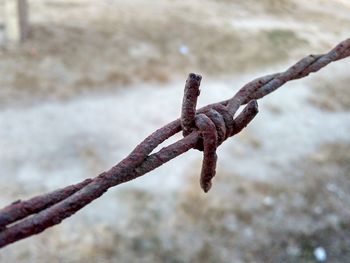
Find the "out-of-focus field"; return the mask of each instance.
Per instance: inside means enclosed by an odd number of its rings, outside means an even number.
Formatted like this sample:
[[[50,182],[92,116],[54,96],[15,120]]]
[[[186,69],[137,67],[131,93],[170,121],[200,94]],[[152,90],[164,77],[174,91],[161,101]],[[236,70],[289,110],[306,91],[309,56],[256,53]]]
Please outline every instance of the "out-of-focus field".
[[[34,97],[42,99],[52,98],[64,100],[83,93],[107,91],[118,85],[125,85],[140,81],[154,81],[163,82],[184,77],[190,71],[197,71],[209,76],[219,76],[240,73],[266,67],[271,64],[280,62],[292,57],[298,57],[310,51],[323,51],[330,47],[334,40],[344,38],[349,21],[348,6],[337,1],[307,1],[307,3],[290,1],[222,1],[151,1],[137,0],[128,2],[115,0],[98,2],[85,0],[65,1],[45,1],[36,0],[30,1],[31,7],[30,15],[33,22],[30,40],[20,49],[2,50],[1,55],[1,106],[14,100],[21,104]]]
[[[31,31],[29,39],[21,46],[5,46],[2,35],[3,15],[0,10],[0,182],[0,205],[4,206],[14,200],[27,198],[95,175],[109,168],[131,151],[149,133],[179,116],[184,81],[189,72],[202,73],[201,105],[229,98],[243,84],[258,76],[283,70],[306,54],[325,52],[350,35],[350,0],[294,0],[232,1],[110,0],[99,1],[83,0],[30,0]],[[326,251],[326,262],[347,262],[350,257],[350,104],[349,74],[350,63],[349,58],[333,64],[313,76],[290,83],[261,101],[259,115],[243,133],[227,142],[219,150],[218,172],[213,182],[213,190],[203,195],[198,182],[201,154],[191,151],[146,176],[111,190],[71,218],[39,235],[6,247],[0,251],[0,262],[316,262],[322,259],[315,251]]]

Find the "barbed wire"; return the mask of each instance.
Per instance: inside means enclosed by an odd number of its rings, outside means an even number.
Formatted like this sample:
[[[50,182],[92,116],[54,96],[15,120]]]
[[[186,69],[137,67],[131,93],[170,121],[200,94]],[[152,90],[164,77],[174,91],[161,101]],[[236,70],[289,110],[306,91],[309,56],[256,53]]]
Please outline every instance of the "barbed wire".
[[[350,56],[350,38],[339,44],[328,53],[321,55],[310,55],[304,58],[283,72],[265,76],[256,79],[243,86],[231,99],[208,105],[196,111],[197,99],[199,95],[201,76],[193,73],[189,74],[185,87],[184,97],[182,107],[181,118],[174,121],[155,131],[142,142],[124,159],[109,170],[92,179],[87,179],[77,184],[68,186],[64,188],[23,201],[19,200],[0,210],[0,248],[17,241],[39,233],[50,227],[59,223],[105,193],[109,188],[134,179],[147,173],[193,148],[204,152],[200,182],[202,188],[206,193],[210,189],[212,184],[211,180],[215,175],[217,157],[216,152],[217,147],[230,137],[238,133],[250,123],[258,112],[257,100],[274,91],[289,81],[305,77],[311,73],[316,72],[330,63]],[[155,148],[169,138],[183,130],[183,138],[151,155]],[[247,104],[239,115],[235,116],[239,107]]]

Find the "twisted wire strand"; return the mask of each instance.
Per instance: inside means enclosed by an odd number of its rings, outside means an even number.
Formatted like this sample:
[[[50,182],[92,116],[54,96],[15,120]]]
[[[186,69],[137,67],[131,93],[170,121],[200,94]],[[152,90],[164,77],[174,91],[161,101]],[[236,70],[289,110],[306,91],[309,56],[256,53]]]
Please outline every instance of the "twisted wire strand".
[[[17,201],[0,210],[0,248],[4,246],[43,231],[47,228],[60,223],[64,219],[70,216],[100,196],[111,187],[131,180],[143,175],[191,149],[197,147],[202,137],[201,131],[196,130],[192,131],[182,139],[162,149],[156,153],[150,154],[159,144],[182,130],[181,119],[177,119],[154,132],[142,142],[123,160],[108,171],[101,174],[93,179],[88,179],[80,183],[57,190],[47,194],[37,196],[26,201]],[[301,60],[284,72],[265,76],[252,81],[239,90],[233,98],[217,103],[208,105],[198,110],[196,114],[208,112],[213,109],[221,115],[225,122],[226,133],[225,139],[238,133],[251,122],[257,112],[257,106],[255,101],[250,101],[259,99],[274,91],[288,81],[304,77],[319,70],[330,63],[350,56],[350,38],[339,44],[327,54],[321,55],[311,55]],[[248,106],[236,117],[232,120],[240,106],[249,102]],[[215,130],[219,135],[219,128]],[[215,118],[210,118],[213,123]]]
[[[293,80],[302,78],[307,76],[311,73],[316,72],[330,63],[350,56],[350,38],[343,41],[326,54],[320,55],[310,55],[302,59],[285,71],[278,73],[261,77],[254,80],[248,83],[236,93],[234,97],[229,101],[227,107],[233,116],[240,106],[247,103],[253,99],[257,100],[269,94],[277,89],[287,82]]]

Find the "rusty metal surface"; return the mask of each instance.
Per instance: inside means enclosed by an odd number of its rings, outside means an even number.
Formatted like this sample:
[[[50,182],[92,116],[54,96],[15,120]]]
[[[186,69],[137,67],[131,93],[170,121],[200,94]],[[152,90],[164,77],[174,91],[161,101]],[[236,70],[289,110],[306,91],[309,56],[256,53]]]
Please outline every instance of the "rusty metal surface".
[[[206,106],[195,112],[196,102],[199,92],[200,79],[197,74],[190,74],[185,89],[181,119],[177,119],[154,132],[142,142],[123,160],[109,170],[92,179],[88,179],[80,183],[57,190],[47,194],[41,195],[25,201],[17,201],[0,210],[0,248],[14,242],[39,233],[52,226],[58,224],[106,192],[109,188],[136,178],[143,175],[193,148],[204,151],[204,156],[200,182],[203,189],[206,193],[211,187],[211,179],[215,175],[216,161],[216,148],[228,138],[238,133],[251,122],[258,112],[256,101],[277,89],[288,81],[305,77],[311,73],[317,71],[330,63],[350,56],[350,38],[339,44],[327,54],[307,56],[285,71],[280,73],[269,75],[253,80],[240,89],[231,99]],[[181,130],[184,130],[184,138],[152,154],[151,153],[157,146]],[[242,112],[236,117],[235,115],[238,108],[244,104],[248,104]]]

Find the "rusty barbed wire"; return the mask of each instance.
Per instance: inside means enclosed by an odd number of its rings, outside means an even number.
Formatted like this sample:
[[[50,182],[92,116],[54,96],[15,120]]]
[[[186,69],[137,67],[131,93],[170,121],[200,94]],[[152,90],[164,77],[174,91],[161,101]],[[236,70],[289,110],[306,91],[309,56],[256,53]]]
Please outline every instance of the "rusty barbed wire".
[[[201,76],[191,73],[186,81],[184,98],[182,107],[181,118],[174,121],[155,131],[142,142],[123,160],[109,170],[92,179],[87,179],[80,183],[62,188],[47,194],[40,195],[25,201],[19,200],[0,210],[0,248],[17,241],[39,233],[50,227],[59,223],[105,193],[109,188],[134,179],[143,175],[193,148],[204,151],[204,155],[200,183],[202,189],[206,192],[211,188],[211,181],[215,174],[216,164],[216,149],[224,141],[238,133],[249,124],[258,112],[257,100],[276,90],[286,82],[304,77],[319,70],[330,63],[350,56],[350,38],[340,43],[327,54],[307,56],[285,71],[255,79],[244,86],[230,99],[217,103],[208,105],[196,111],[196,105],[201,80]],[[157,146],[182,130],[185,137],[153,154],[150,154]],[[244,104],[248,104],[240,114],[236,117],[237,110]]]

